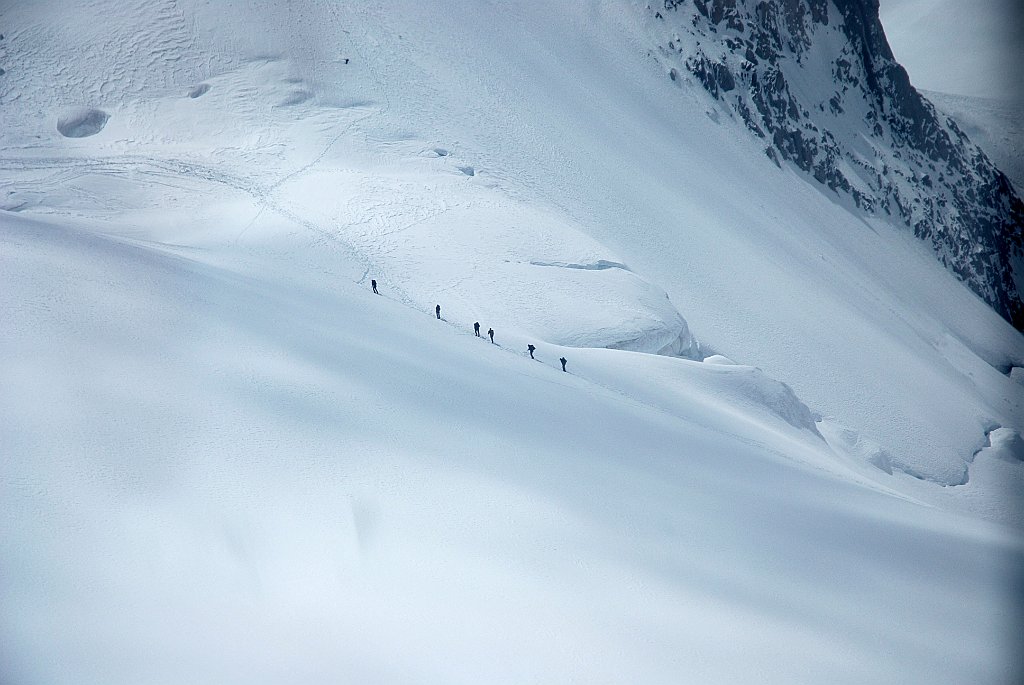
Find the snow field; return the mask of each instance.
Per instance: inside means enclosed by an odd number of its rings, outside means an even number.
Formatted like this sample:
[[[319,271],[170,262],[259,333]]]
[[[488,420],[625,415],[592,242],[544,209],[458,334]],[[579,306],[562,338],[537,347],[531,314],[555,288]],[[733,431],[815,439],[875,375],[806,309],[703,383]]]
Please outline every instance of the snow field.
[[[157,100],[125,101],[124,113],[66,157],[30,159],[39,153],[24,147],[7,168],[26,182],[11,183],[6,206],[23,211],[103,218],[106,228],[162,242],[202,246],[238,245],[287,257],[295,240],[352,256],[399,288],[404,299],[429,309],[438,292],[447,292],[452,313],[480,309],[552,342],[696,354],[689,328],[661,291],[686,311],[707,347],[759,365],[791,385],[816,410],[858,430],[893,453],[899,467],[941,484],[959,483],[986,422],[1020,426],[1020,400],[998,379],[999,397],[965,407],[961,372],[938,367],[946,362],[915,341],[941,337],[949,321],[945,296],[920,313],[918,292],[955,292],[957,317],[979,307],[914,244],[916,269],[907,269],[906,249],[890,250],[897,232],[882,223],[879,239],[863,244],[864,228],[796,177],[780,174],[743,140],[720,146],[723,124],[704,118],[699,93],[652,103],[649,92],[636,99],[649,109],[629,109],[591,78],[585,91],[554,80],[549,63],[527,62],[545,77],[528,83],[508,62],[490,66],[532,90],[527,97],[557,108],[544,119],[545,133],[518,119],[509,132],[533,131],[513,141],[493,115],[517,112],[497,105],[455,116],[437,105],[439,92],[459,92],[440,100],[448,104],[486,103],[486,96],[461,91],[481,81],[476,72],[441,79],[437,56],[421,50],[399,65],[392,57],[410,48],[404,43],[383,47],[403,29],[358,41],[338,28],[362,58],[348,65],[293,49],[294,56],[239,55],[222,75],[180,69],[181,87],[157,89]],[[1002,365],[1024,358],[1019,339],[983,309],[958,333],[972,348],[991,347]],[[596,264],[602,261],[630,264],[631,271],[555,272],[524,264]],[[751,158],[764,167],[762,187],[739,206],[733,191],[745,185]],[[267,215],[288,217],[296,226],[282,237],[251,230]],[[384,91],[380,73],[391,70],[424,76],[399,92]],[[602,41],[593,36],[594,24],[575,25],[585,40],[565,46],[576,59]],[[600,129],[581,129],[579,113],[596,96],[601,112],[581,120]],[[923,379],[929,397],[951,400],[915,409]],[[667,106],[697,106],[696,118],[668,115]],[[876,390],[911,367],[916,371],[881,395]],[[296,88],[316,95],[282,110]],[[200,80],[211,89],[196,99],[184,87]],[[645,148],[642,169],[624,146]],[[571,140],[574,160],[566,149],[547,144],[548,140]],[[792,212],[774,207],[778,197],[788,197]],[[570,95],[571,114],[554,94]],[[909,302],[879,308],[894,295]],[[622,189],[602,197],[587,190]],[[686,137],[679,136],[679,119],[687,121]],[[22,117],[11,128],[37,123]],[[396,17],[373,17],[387,27]],[[356,11],[348,25],[367,20]],[[834,318],[824,327],[820,312]]]
[[[550,360],[564,349],[541,346],[541,363],[477,340],[465,330],[345,283],[325,289],[238,274],[165,252],[56,226],[5,218],[1,290],[16,301],[2,339],[5,366],[2,561],[6,670],[13,681],[139,682],[367,678],[382,682],[647,681],[862,681],[1001,682],[1009,621],[1003,591],[1022,555],[1020,543],[998,529],[904,501],[828,469],[828,460],[802,464],[820,441],[810,424],[790,425],[782,403],[759,404],[747,387],[773,387],[750,369],[659,357],[662,372],[677,369],[721,403],[694,402],[636,378],[645,355],[609,350],[573,350],[567,375]]]
[[[15,682],[680,682],[1010,682],[1020,578],[1022,388],[1009,369],[1024,367],[1023,339],[942,269],[923,245],[880,219],[864,221],[788,168],[777,170],[756,143],[689,82],[672,82],[649,53],[651,28],[631,3],[590,2],[564,7],[419,2],[390,6],[265,0],[244,10],[219,4],[82,2],[54,13],[46,2],[5,7],[0,63],[0,359],[0,589],[3,679]],[[110,115],[98,133],[70,139],[56,125],[87,107]],[[496,346],[471,336],[475,320],[496,329]]]

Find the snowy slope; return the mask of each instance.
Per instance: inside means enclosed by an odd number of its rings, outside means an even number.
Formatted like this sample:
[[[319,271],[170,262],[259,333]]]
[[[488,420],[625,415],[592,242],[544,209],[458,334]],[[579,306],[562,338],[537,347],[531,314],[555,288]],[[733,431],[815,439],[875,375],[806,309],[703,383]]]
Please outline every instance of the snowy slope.
[[[410,3],[391,6],[261,2],[83,3],[5,5],[0,16],[0,309],[0,446],[2,661],[13,682],[319,681],[444,682],[1006,682],[1012,675],[1013,594],[1022,562],[1020,494],[1024,339],[892,224],[858,217],[786,168],[778,169],[730,116],[695,85],[672,82],[651,58],[647,16],[628,2],[509,6],[497,3]],[[473,320],[496,329],[497,346],[471,337]]]
[[[961,483],[989,424],[1021,426],[1020,392],[1004,373],[1024,360],[1023,341],[889,225],[875,219],[870,226],[770,160],[699,88],[670,83],[648,57],[643,13],[619,3],[583,5],[571,12],[542,7],[504,13],[489,5],[404,7],[400,10],[268,3],[257,12],[217,17],[215,8],[198,4],[182,19],[163,6],[142,5],[105,30],[123,55],[97,54],[93,60],[61,58],[58,44],[70,55],[86,54],[99,37],[72,31],[87,14],[33,24],[29,4],[8,10],[13,29],[3,43],[15,65],[5,75],[5,98],[21,104],[0,112],[7,133],[5,203],[18,211],[99,219],[106,230],[169,243],[291,254],[296,243],[324,248],[302,253],[303,265],[354,280],[373,270],[408,303],[429,311],[440,298],[454,319],[489,317],[502,330],[516,329],[558,343],[694,351],[690,329],[707,348],[756,365],[788,384],[815,410],[885,446],[905,470],[941,484]],[[55,130],[59,116],[91,106],[111,114],[104,130],[88,138],[65,138]],[[337,273],[336,254],[355,255],[362,272]],[[33,88],[41,73],[62,75],[53,90]],[[289,218],[291,229],[262,228],[268,218]],[[581,310],[581,298],[600,305]],[[604,262],[629,267],[597,269]]]
[[[10,217],[2,221],[3,291],[17,305],[5,307],[3,416],[2,621],[5,682],[573,682],[1004,682],[1010,626],[1004,594],[1024,549],[1004,532],[904,500],[835,464],[811,426],[784,420],[778,392],[743,368],[660,357],[651,371],[635,353],[540,346],[538,362],[345,282],[327,289],[234,273],[168,251]],[[637,373],[671,378],[671,384],[638,383]],[[574,373],[562,374],[553,360],[564,352]],[[720,401],[693,403],[704,392]]]

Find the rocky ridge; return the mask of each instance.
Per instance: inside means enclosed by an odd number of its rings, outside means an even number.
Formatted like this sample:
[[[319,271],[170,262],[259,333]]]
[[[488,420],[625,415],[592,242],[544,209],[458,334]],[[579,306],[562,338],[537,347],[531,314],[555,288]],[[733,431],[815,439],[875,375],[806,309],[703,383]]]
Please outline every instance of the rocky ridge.
[[[743,121],[751,134],[764,140],[766,154],[779,165],[789,162],[866,213],[891,215],[911,228],[917,237],[931,244],[941,262],[1018,329],[1024,330],[1024,308],[1017,283],[1024,278],[1024,205],[1007,178],[961,130],[912,87],[906,71],[895,61],[879,19],[878,0],[666,0],[658,6],[650,5],[659,59],[673,81],[695,81]]]

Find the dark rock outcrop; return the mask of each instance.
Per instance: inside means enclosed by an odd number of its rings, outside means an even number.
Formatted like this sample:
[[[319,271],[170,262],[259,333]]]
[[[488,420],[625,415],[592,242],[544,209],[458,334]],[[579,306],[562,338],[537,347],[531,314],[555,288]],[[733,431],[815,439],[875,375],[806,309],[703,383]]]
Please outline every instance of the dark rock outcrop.
[[[1014,267],[1024,271],[1024,205],[1007,179],[950,119],[944,117],[912,87],[906,71],[895,61],[879,19],[876,0],[666,0],[656,10],[660,58],[676,81],[688,72],[710,95],[730,108],[755,136],[765,139],[767,155],[777,163],[791,162],[822,186],[849,198],[860,211],[893,215],[934,247],[938,259],[1018,329],[1024,330],[1024,306],[1015,281],[1024,282],[1024,273],[1014,274]]]

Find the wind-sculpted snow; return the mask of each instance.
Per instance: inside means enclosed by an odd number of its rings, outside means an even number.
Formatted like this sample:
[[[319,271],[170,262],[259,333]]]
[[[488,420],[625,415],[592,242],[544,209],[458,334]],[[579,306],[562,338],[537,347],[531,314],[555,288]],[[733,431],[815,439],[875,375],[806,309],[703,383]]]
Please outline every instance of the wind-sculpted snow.
[[[830,445],[841,454],[850,454],[859,461],[866,462],[891,475],[893,471],[892,456],[884,447],[877,443],[860,435],[856,430],[836,425],[828,421],[822,423],[821,429]]]
[[[284,205],[322,226],[348,225],[336,235],[379,267],[384,280],[407,302],[426,312],[441,300],[447,317],[458,321],[488,320],[501,332],[523,329],[543,342],[584,347],[605,347],[697,357],[699,352],[685,322],[664,291],[610,257],[609,250],[584,234],[569,218],[513,200],[485,185],[466,187],[464,179],[443,172],[461,165],[456,153],[411,162],[402,176],[394,176],[387,168],[373,171],[311,170],[280,185]],[[409,172],[421,167],[430,185],[419,184]]]
[[[700,420],[701,425],[719,425],[733,433],[744,434],[740,424],[750,422],[748,437],[753,438],[766,432],[781,433],[792,439],[806,441],[818,448],[825,444],[817,426],[815,415],[788,386],[767,376],[763,371],[754,367],[725,362],[723,357],[714,356],[703,362],[670,358],[651,359],[646,356],[631,354],[624,357],[610,352],[590,350],[575,365],[581,368],[585,376],[610,387],[624,390],[631,396],[673,414],[687,414],[705,411],[722,412],[720,417],[709,416]],[[672,389],[666,393],[665,386]]]
[[[624,265],[616,262],[612,262],[605,260],[598,260],[592,263],[586,263],[582,264],[578,263],[552,262],[535,261],[530,262],[536,266],[548,266],[573,269],[593,270],[616,269],[621,269],[625,271],[631,271]]]
[[[61,135],[71,138],[80,138],[94,135],[100,132],[106,124],[109,118],[108,114],[100,110],[87,108],[73,111],[63,115],[58,120],[56,126]]]

